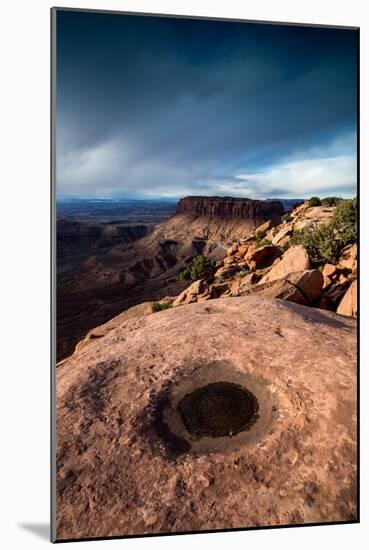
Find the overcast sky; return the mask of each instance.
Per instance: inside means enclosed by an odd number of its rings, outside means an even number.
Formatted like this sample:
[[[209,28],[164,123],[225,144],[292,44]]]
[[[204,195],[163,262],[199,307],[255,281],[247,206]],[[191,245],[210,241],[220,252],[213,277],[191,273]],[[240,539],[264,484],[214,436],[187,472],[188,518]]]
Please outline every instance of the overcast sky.
[[[57,190],[58,197],[112,198],[178,197],[188,195],[226,195],[257,198],[293,198],[334,195],[353,196],[356,192],[356,33],[351,30],[302,27],[59,11],[57,17]]]

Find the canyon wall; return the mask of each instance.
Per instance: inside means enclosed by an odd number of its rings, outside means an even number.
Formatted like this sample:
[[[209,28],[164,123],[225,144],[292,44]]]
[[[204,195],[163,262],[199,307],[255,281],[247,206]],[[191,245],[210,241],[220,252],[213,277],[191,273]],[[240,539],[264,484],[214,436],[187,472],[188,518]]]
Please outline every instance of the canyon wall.
[[[257,200],[229,197],[210,197],[191,196],[180,199],[177,208],[177,213],[190,215],[234,219],[238,218],[243,219],[257,218],[266,219],[275,219],[277,222],[284,213],[284,207],[280,201],[272,200]]]

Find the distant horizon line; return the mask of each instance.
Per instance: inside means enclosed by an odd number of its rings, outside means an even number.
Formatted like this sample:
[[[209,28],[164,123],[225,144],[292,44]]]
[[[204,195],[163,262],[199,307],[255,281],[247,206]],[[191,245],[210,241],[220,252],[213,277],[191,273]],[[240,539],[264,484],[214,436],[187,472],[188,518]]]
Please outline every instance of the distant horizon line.
[[[356,195],[348,196],[345,194],[336,195],[331,193],[329,194],[326,193],[322,194],[316,194],[307,196],[285,197],[261,197],[255,198],[244,196],[218,195],[184,195],[176,197],[165,197],[160,196],[156,197],[92,197],[66,196],[56,196],[56,202],[80,201],[93,202],[108,202],[139,201],[146,202],[148,201],[177,202],[182,199],[190,197],[197,198],[221,198],[234,199],[257,200],[265,201],[270,200],[286,200],[290,201],[299,200],[307,200],[313,196],[317,196],[320,198],[335,196],[345,199],[354,197]]]

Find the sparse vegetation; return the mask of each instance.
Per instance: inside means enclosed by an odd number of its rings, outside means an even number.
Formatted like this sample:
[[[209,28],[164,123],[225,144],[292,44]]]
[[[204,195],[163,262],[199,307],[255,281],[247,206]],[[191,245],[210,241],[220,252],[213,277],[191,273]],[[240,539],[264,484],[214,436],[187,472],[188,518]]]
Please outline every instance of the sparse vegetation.
[[[338,238],[344,247],[349,244],[354,244],[357,240],[357,199],[356,197],[351,200],[342,200],[336,208],[333,215],[332,224],[334,227]]]
[[[256,248],[259,248],[263,246],[271,245],[272,243],[273,242],[268,239],[264,239],[262,240],[257,242],[257,244]]]
[[[336,206],[341,203],[344,199],[334,196],[330,196],[332,197],[326,197],[321,199],[321,205],[331,207]]]
[[[242,278],[250,271],[246,269],[242,269],[240,270],[239,271],[235,273],[234,277],[238,279],[238,278]]]
[[[285,223],[291,222],[293,219],[292,215],[290,213],[286,213],[286,214],[282,216],[282,221]]]
[[[257,242],[262,241],[266,235],[266,231],[257,231],[255,235]]]
[[[316,266],[325,262],[336,263],[343,249],[346,245],[355,243],[357,239],[357,198],[350,200],[342,200],[336,208],[331,222],[318,227],[314,226],[308,226],[299,231],[295,232],[290,240],[289,245],[295,245],[300,244],[304,245],[312,261]]]
[[[171,303],[163,302],[162,303],[158,302],[154,302],[151,306],[152,313],[155,313],[164,310],[172,308],[172,304]]]
[[[321,199],[319,197],[315,196],[314,196],[309,199],[309,207],[321,206]]]
[[[215,261],[210,259],[205,256],[201,255],[196,257],[181,271],[179,276],[180,280],[190,280],[195,281],[210,274],[214,270],[216,263]]]

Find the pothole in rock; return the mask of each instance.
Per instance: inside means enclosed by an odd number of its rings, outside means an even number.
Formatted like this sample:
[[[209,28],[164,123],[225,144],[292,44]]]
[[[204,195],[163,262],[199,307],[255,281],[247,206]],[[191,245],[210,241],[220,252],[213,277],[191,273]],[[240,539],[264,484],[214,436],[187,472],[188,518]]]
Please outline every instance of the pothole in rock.
[[[141,431],[145,436],[154,452],[164,452],[168,458],[174,458],[189,453],[197,455],[215,452],[225,454],[242,448],[255,446],[272,430],[279,415],[276,397],[269,389],[269,384],[261,377],[234,367],[232,363],[225,361],[215,361],[206,365],[185,365],[182,375],[167,381],[160,391],[152,395],[149,406],[139,421],[142,425]]]
[[[257,398],[249,391],[240,385],[234,383],[220,381],[222,382],[211,383],[199,388],[185,396],[180,402],[178,406],[179,412],[188,432],[197,437],[203,437],[205,436],[214,438],[235,435],[242,431],[250,428],[257,418],[257,413],[259,408]]]

